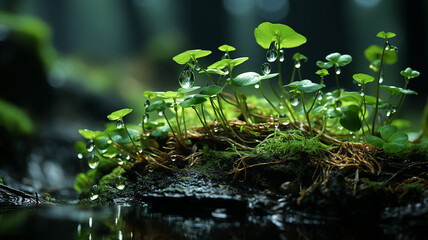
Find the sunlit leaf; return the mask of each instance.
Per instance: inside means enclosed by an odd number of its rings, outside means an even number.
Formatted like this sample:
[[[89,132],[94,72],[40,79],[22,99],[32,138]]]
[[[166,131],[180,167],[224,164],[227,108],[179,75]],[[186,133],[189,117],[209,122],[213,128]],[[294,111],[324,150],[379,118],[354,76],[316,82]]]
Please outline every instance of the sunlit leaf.
[[[194,97],[192,98],[188,98],[184,100],[184,101],[179,104],[181,107],[186,108],[191,107],[196,105],[201,104],[207,101],[208,100],[202,97]]]
[[[239,75],[232,79],[232,84],[239,87],[253,85],[259,82],[260,82],[261,79],[259,74],[254,72],[247,72]]]
[[[351,131],[357,131],[361,128],[362,124],[361,125],[361,120],[358,113],[359,113],[360,109],[358,106],[354,105],[349,105],[341,108],[341,110],[343,114],[340,118],[340,124],[345,128]]]
[[[281,24],[273,24],[269,22],[264,22],[257,27],[254,32],[255,37],[258,44],[265,49],[268,49],[273,41],[276,41],[280,48],[293,48],[302,45],[308,40],[303,36],[294,31],[291,27]]]
[[[414,91],[409,89],[404,89],[399,87],[386,85],[380,85],[380,88],[388,91],[392,94],[390,95],[396,95],[400,94],[409,95],[414,94],[412,95],[417,95],[417,92]]]
[[[361,84],[366,84],[370,82],[374,81],[374,77],[371,76],[366,74],[360,73],[358,74],[354,74],[353,77],[354,80]]]
[[[113,121],[121,119],[125,116],[133,111],[132,109],[126,108],[125,109],[121,109],[114,112],[107,116],[108,119]]]
[[[377,45],[370,45],[364,52],[364,54],[367,60],[371,63],[381,59],[383,48]],[[384,55],[383,63],[388,64],[394,64],[397,60],[398,59],[397,54],[395,51],[386,51],[385,50]],[[380,65],[380,60],[379,63]]]
[[[232,46],[225,44],[223,45],[217,48],[219,49],[219,50],[223,52],[229,52],[234,51],[237,49]]]
[[[376,35],[377,37],[385,39],[385,38],[389,39],[395,37],[396,35],[396,34],[392,32],[388,32],[386,33],[383,31],[380,32],[376,34],[378,35]]]
[[[200,58],[210,55],[212,52],[208,50],[194,49],[196,50],[188,50],[173,57],[173,60],[179,64],[185,64],[189,62],[190,60],[194,60]]]
[[[163,100],[160,100],[156,101],[152,103],[146,108],[146,112],[151,112],[155,111],[160,112],[164,111],[167,107],[165,101]]]
[[[420,75],[420,72],[417,71],[412,69],[409,67],[404,70],[400,72],[401,75],[409,79],[417,77]]]
[[[211,86],[207,86],[201,89],[202,90],[198,93],[201,95],[204,95],[209,96],[216,95],[220,93],[221,93],[222,89],[220,86],[216,85],[209,85]]]
[[[333,67],[333,63],[329,62],[327,62],[317,61],[316,64],[319,68],[326,69]]]

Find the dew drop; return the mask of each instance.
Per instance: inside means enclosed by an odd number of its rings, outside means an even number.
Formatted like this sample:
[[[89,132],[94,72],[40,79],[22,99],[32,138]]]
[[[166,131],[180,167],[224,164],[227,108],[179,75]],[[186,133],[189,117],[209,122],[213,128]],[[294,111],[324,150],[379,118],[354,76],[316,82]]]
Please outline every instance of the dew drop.
[[[79,159],[83,159],[83,154],[79,153],[77,155],[78,160]]]
[[[271,72],[271,68],[272,69],[270,64],[266,62],[262,64],[261,69],[262,73],[265,75],[269,74]]]
[[[259,89],[260,85],[259,84],[255,84],[254,87],[257,89]]]
[[[342,68],[338,67],[336,69],[336,74],[339,75],[341,74],[341,69]]]
[[[383,83],[383,79],[384,81],[383,76],[384,75],[381,75],[379,79],[379,83]]]
[[[322,91],[319,91],[318,95],[317,96],[317,100],[320,101],[323,99],[323,95]]]
[[[120,119],[116,121],[116,127],[119,129],[123,128],[124,124],[122,120]]]
[[[226,67],[222,70],[226,73],[224,74],[229,74],[229,69],[230,68]]]
[[[284,107],[282,103],[279,103],[279,109],[282,109],[280,110],[284,109]]]
[[[151,100],[147,99],[144,104],[144,108],[147,109],[150,105],[150,101]]]
[[[174,162],[176,161],[177,157],[177,155],[171,155],[171,161]]]
[[[272,62],[276,61],[277,57],[277,53],[276,50],[273,50],[269,49],[266,53],[266,58],[268,62]]]
[[[90,155],[92,156],[89,156],[88,161],[88,166],[92,169],[93,169],[97,168],[99,164],[99,160],[98,156],[94,155]]]
[[[157,114],[161,117],[163,116],[163,112],[162,111]]]
[[[224,59],[229,59],[229,57],[228,53],[224,53],[221,59],[223,60]]]
[[[276,51],[277,49],[277,42],[276,41],[272,41],[270,45],[269,50],[271,50]]]
[[[282,48],[279,52],[279,58],[280,62],[284,62],[285,58],[285,53],[283,49]]]
[[[154,171],[152,167],[149,167],[148,170],[151,174],[153,171]]]
[[[395,106],[391,106],[388,110],[386,114],[387,117],[389,117],[395,114],[396,112],[397,111]]]
[[[362,88],[359,92],[360,97],[361,96],[365,96],[365,94]]]
[[[143,121],[143,123],[145,123],[149,122],[149,114],[145,113],[147,114],[144,114]]]
[[[385,50],[388,51],[391,49],[391,46],[389,42],[387,41],[386,40],[385,46]]]
[[[107,144],[112,144],[113,142],[110,138],[108,141],[107,139]]]
[[[125,180],[122,176],[118,176],[115,180],[115,187],[119,190],[123,190],[125,187]]]
[[[98,194],[98,187],[97,185],[93,185],[91,189],[90,196],[90,200],[95,200],[97,199],[99,195]]]
[[[299,104],[300,100],[298,95],[292,95],[290,98],[290,102],[292,106],[297,106]]]
[[[297,69],[301,67],[301,64],[299,60],[296,60],[295,63],[294,67]]]
[[[193,86],[195,79],[195,77],[192,71],[184,70],[186,71],[181,72],[179,76],[179,83],[181,87],[187,89]]]
[[[198,67],[198,62],[197,61],[193,61],[193,63],[192,63],[194,67],[195,72],[196,71],[200,71],[201,70],[199,66]]]
[[[88,142],[86,146],[86,148],[88,152],[92,152],[94,150],[95,146],[95,144],[93,140],[92,140],[88,141]]]

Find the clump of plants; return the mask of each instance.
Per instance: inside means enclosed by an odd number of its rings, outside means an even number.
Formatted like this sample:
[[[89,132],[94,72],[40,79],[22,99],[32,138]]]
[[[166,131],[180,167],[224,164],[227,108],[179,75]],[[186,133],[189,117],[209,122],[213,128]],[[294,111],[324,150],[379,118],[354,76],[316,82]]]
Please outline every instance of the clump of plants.
[[[230,171],[240,172],[250,168],[285,163],[280,159],[288,159],[303,151],[312,156],[315,163],[327,169],[361,165],[361,170],[374,173],[380,170],[374,155],[379,151],[393,154],[405,151],[410,146],[408,135],[392,124],[404,104],[406,95],[418,94],[408,88],[412,79],[419,76],[419,72],[410,68],[396,73],[402,75],[404,80],[402,86],[391,86],[383,76],[384,65],[394,63],[397,58],[397,47],[390,45],[396,34],[381,32],[377,34],[383,44],[370,46],[364,53],[370,64],[370,70],[353,74],[353,79],[341,79],[342,70],[353,61],[349,54],[331,53],[315,64],[320,68],[311,76],[302,76],[301,69],[308,58],[300,53],[290,53],[292,49],[306,43],[307,39],[287,25],[264,22],[254,30],[255,41],[266,51],[266,59],[261,62],[261,69],[248,72],[240,72],[240,67],[250,58],[233,56],[236,47],[223,45],[218,48],[223,57],[207,66],[201,59],[211,55],[213,51],[197,49],[186,51],[175,56],[173,60],[184,68],[178,75],[179,88],[172,91],[159,92],[147,91],[143,93],[146,98],[144,113],[139,124],[126,123],[125,118],[133,109],[121,109],[106,116],[111,121],[102,132],[82,129],[78,132],[87,140],[76,142],[76,148],[80,161],[89,165],[89,172],[78,174],[75,189],[80,193],[95,199],[98,194],[97,181],[109,173],[109,179],[116,178],[115,185],[123,189],[127,181],[123,174],[138,165],[142,175],[161,170],[189,169],[200,160],[207,150],[236,152],[240,158],[230,165],[235,167]],[[279,159],[250,165],[245,163],[245,158],[268,153]],[[286,56],[293,56],[292,77],[284,76],[283,69]],[[340,87],[343,81],[354,81],[358,89],[353,92]],[[260,92],[257,97],[245,94],[250,87]],[[337,86],[330,92],[325,85],[333,81]],[[381,91],[390,92],[387,99],[381,99]],[[367,88],[375,88],[374,95],[369,95]],[[421,142],[422,136],[416,141]]]

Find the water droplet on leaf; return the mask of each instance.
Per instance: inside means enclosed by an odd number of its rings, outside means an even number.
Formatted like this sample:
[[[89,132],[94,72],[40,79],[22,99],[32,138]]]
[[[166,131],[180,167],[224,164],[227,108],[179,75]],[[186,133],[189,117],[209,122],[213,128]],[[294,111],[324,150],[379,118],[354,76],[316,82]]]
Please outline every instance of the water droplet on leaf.
[[[78,159],[82,159],[83,158],[83,154],[79,153],[78,152],[77,157]]]
[[[163,112],[162,111],[157,114],[161,117],[163,116]]]
[[[260,86],[259,84],[255,84],[254,86],[257,90]]]
[[[285,58],[285,52],[282,48],[279,52],[279,58],[280,62],[284,62]]]
[[[89,141],[88,142],[86,148],[88,152],[92,152],[94,150],[95,146],[94,142],[95,141],[91,140]]]
[[[272,62],[276,61],[277,57],[277,53],[276,50],[268,50],[266,53],[266,58],[268,62]]]
[[[93,169],[97,168],[99,164],[99,160],[98,156],[94,155],[90,155],[92,156],[89,156],[88,161],[88,166],[92,169]]]
[[[115,187],[119,190],[123,190],[125,187],[125,180],[122,176],[118,176],[115,180]]]
[[[181,87],[187,89],[193,86],[195,79],[195,77],[192,71],[183,71],[179,76],[179,83]]]
[[[270,73],[271,71],[271,65],[268,63],[266,62],[262,64],[261,70],[264,75],[266,75]]]
[[[272,41],[270,45],[269,50],[271,50],[276,51],[277,49],[277,42],[276,41]]]
[[[300,100],[298,95],[292,95],[290,98],[290,102],[292,106],[297,106],[299,104]]]
[[[116,121],[116,127],[119,129],[121,129],[124,125],[123,121],[120,119]]]
[[[339,75],[341,74],[341,69],[342,68],[338,67],[336,69],[336,74]]]

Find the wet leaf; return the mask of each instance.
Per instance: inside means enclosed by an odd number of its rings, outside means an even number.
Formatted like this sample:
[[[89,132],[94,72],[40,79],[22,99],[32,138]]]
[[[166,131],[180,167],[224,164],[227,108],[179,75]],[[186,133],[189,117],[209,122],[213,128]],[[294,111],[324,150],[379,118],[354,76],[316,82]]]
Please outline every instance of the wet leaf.
[[[317,61],[316,64],[319,68],[326,69],[333,67],[333,63],[329,62],[327,62]]]
[[[179,104],[181,107],[186,108],[191,107],[196,105],[201,104],[207,101],[208,100],[202,97],[194,97],[192,98],[188,98],[184,100],[184,101]]]
[[[282,86],[285,87],[296,88],[303,85],[312,83],[312,81],[305,79],[306,80],[296,81],[295,81],[289,84]]]
[[[354,80],[361,84],[366,84],[370,82],[374,81],[374,77],[371,76],[366,74],[360,73],[358,74],[354,74],[353,77]]]
[[[316,71],[316,74],[320,76],[325,76],[329,75],[329,73],[326,69],[323,69]]]
[[[198,93],[201,95],[211,96],[216,95],[220,93],[221,93],[222,89],[220,86],[216,85],[209,85],[211,86],[207,86],[201,89],[202,90]]]
[[[107,116],[108,119],[113,121],[121,119],[125,116],[133,111],[132,109],[126,108],[124,109],[118,110],[114,112]]]
[[[417,95],[417,92],[414,91],[409,89],[404,89],[399,87],[386,85],[380,85],[380,88],[388,91],[392,94],[390,95],[399,95],[397,94],[411,95],[409,94]]]
[[[190,60],[194,60],[200,58],[210,55],[212,52],[208,50],[194,49],[196,50],[188,50],[184,52],[173,57],[173,60],[179,64],[187,64]]]
[[[79,129],[78,133],[79,132],[85,139],[91,140],[95,139],[98,135],[102,135],[102,132],[98,131],[93,131],[86,129]]]
[[[310,93],[315,92],[325,87],[325,85],[324,84],[320,84],[314,83],[311,82],[311,83],[304,84],[297,87],[298,90],[304,93]]]
[[[232,79],[232,84],[239,87],[248,86],[253,85],[259,82],[260,82],[261,79],[259,74],[254,72],[247,72],[239,75]]]
[[[390,137],[399,130],[398,129],[398,128],[394,126],[390,125],[386,125],[384,126],[380,129],[380,133],[383,140],[384,139],[385,141],[389,141]]]
[[[200,88],[200,86],[192,86],[194,87],[186,88],[182,88],[178,89],[178,92],[182,94],[181,96],[188,93],[192,92]]]
[[[381,59],[383,48],[377,45],[370,45],[364,52],[364,54],[367,60],[371,63]],[[397,53],[394,51],[386,51],[385,50],[384,55],[383,63],[388,64],[393,64],[398,60]]]
[[[260,76],[261,81],[262,80],[265,80],[273,78],[279,75],[278,73],[272,73],[274,74],[269,74]]]
[[[295,53],[292,57],[293,60],[302,60],[307,61],[308,59],[307,57],[300,53]]]
[[[236,66],[241,64],[249,59],[248,57],[240,57],[242,58],[230,59],[224,59],[216,62],[207,67],[209,69],[216,69],[220,70],[226,67],[228,67],[231,69],[232,69]]]
[[[343,114],[340,118],[340,124],[345,128],[351,131],[358,131],[361,127],[362,126],[360,116],[359,118],[359,113],[360,109],[358,106],[354,105],[349,105],[341,108],[341,110]]]
[[[381,138],[371,135],[367,135],[364,137],[366,142],[374,146],[379,148],[383,148],[384,140],[381,139]]]
[[[156,101],[152,103],[146,108],[146,112],[151,112],[155,111],[160,112],[164,111],[167,107],[167,106],[164,100],[160,100]]]
[[[291,27],[281,24],[273,24],[269,22],[264,22],[257,27],[254,32],[255,37],[258,44],[265,49],[269,49],[270,46],[273,41],[277,41],[279,48],[293,48],[302,45],[308,40],[303,36],[294,31]]]

